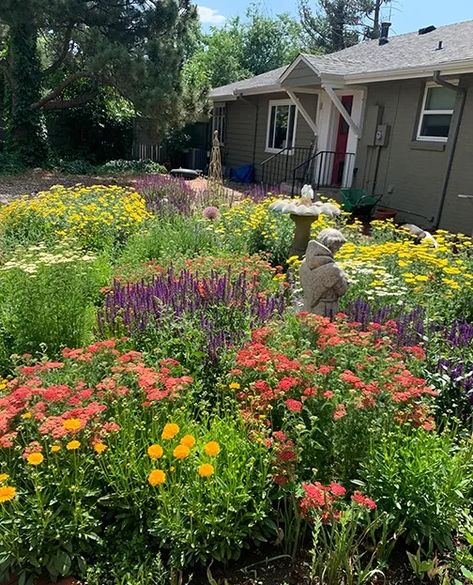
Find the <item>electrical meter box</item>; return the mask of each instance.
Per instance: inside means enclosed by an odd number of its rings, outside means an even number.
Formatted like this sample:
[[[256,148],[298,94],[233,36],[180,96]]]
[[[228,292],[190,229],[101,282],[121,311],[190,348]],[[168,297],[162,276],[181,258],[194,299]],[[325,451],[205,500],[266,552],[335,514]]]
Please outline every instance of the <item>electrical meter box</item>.
[[[378,146],[386,146],[388,142],[390,126],[389,125],[383,124],[379,124],[376,129],[375,140],[375,145]]]

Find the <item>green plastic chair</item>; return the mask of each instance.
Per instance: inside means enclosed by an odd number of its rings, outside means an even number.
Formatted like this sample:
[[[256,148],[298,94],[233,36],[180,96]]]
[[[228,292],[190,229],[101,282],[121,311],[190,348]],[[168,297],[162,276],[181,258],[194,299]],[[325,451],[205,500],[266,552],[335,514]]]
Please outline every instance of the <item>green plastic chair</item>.
[[[352,213],[358,210],[368,211],[368,208],[372,209],[379,201],[381,197],[377,197],[370,195],[368,195],[364,189],[350,188],[340,189],[342,196],[342,206],[345,211]]]

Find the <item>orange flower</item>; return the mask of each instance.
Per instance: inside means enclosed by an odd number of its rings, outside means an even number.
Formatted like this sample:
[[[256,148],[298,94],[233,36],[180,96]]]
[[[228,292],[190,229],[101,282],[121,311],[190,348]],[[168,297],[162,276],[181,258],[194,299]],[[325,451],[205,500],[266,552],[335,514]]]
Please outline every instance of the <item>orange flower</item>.
[[[35,466],[39,465],[44,461],[44,457],[41,452],[31,452],[27,457],[27,462],[31,465]]]
[[[153,445],[149,446],[147,451],[148,455],[151,459],[158,459],[162,457],[163,455],[163,448],[158,444],[151,444]]]
[[[180,444],[185,446],[191,449],[193,448],[196,442],[196,441],[193,435],[189,434],[188,434],[181,438]]]
[[[188,457],[190,453],[190,449],[188,446],[180,444],[181,445],[176,446],[176,447],[173,452],[173,456],[177,458],[178,459],[184,459]]]
[[[59,445],[54,445],[51,447],[51,451],[52,453],[56,453],[60,451],[61,450],[61,446]]]
[[[215,470],[214,469],[213,465],[206,463],[199,465],[197,472],[198,470],[198,474],[202,477],[209,477],[213,475]]]
[[[166,475],[164,471],[159,469],[155,469],[157,470],[152,470],[148,476],[148,481],[151,486],[156,486],[164,484],[166,480]]]
[[[63,426],[65,430],[72,431],[76,431],[80,429],[82,425],[82,421],[78,418],[68,418],[63,421]]]
[[[165,440],[169,440],[174,438],[179,432],[180,429],[178,425],[174,423],[167,423],[164,427],[162,434],[162,438]]]
[[[66,444],[66,449],[69,450],[75,450],[79,449],[81,445],[79,441],[77,440],[73,440]]]
[[[99,454],[103,453],[107,448],[107,445],[101,442],[95,442],[93,446],[94,450]]]
[[[221,449],[219,445],[216,441],[210,441],[205,445],[204,449],[205,453],[209,456],[215,457],[216,456],[220,453]]]
[[[14,487],[10,486],[0,486],[0,503],[3,503],[11,500],[15,497],[16,493],[16,489]]]

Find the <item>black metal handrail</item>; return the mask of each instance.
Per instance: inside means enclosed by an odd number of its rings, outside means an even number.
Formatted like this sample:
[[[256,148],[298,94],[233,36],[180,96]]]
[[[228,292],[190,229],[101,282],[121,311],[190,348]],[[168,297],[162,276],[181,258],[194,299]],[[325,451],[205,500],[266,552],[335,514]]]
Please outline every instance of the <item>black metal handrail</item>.
[[[304,161],[311,152],[311,147],[300,147],[293,146],[286,147],[278,152],[273,154],[260,163],[261,169],[261,182],[266,185],[276,185],[289,180],[293,173],[294,168]]]
[[[344,187],[343,180],[345,175],[349,178],[353,169],[349,167],[354,164],[355,154],[349,152],[327,151],[318,151],[293,168],[292,177],[292,188],[291,192],[294,194],[297,182],[313,184],[317,189],[321,187]],[[297,173],[302,167],[304,170],[302,176],[297,179]],[[317,178],[315,181],[315,174],[317,174]],[[345,170],[348,166],[348,171]]]

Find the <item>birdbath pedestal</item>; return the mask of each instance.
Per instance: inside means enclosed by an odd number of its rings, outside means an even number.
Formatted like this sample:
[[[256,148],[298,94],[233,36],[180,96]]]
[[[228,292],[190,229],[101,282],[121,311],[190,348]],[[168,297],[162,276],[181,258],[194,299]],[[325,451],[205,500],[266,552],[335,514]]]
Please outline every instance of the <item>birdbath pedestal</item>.
[[[297,255],[300,259],[305,255],[308,244],[310,240],[311,227],[314,221],[318,219],[318,216],[312,215],[300,215],[292,213],[290,215],[291,220],[295,223],[294,239],[289,250],[289,257]]]
[[[289,251],[290,256],[296,255],[301,259],[306,252],[307,246],[310,240],[311,226],[321,213],[330,216],[338,215],[340,213],[339,209],[330,203],[312,202],[310,198],[303,197],[298,200],[292,200],[282,199],[278,200],[272,204],[269,209],[282,213],[289,214],[292,220],[295,224],[295,229],[294,238]]]

